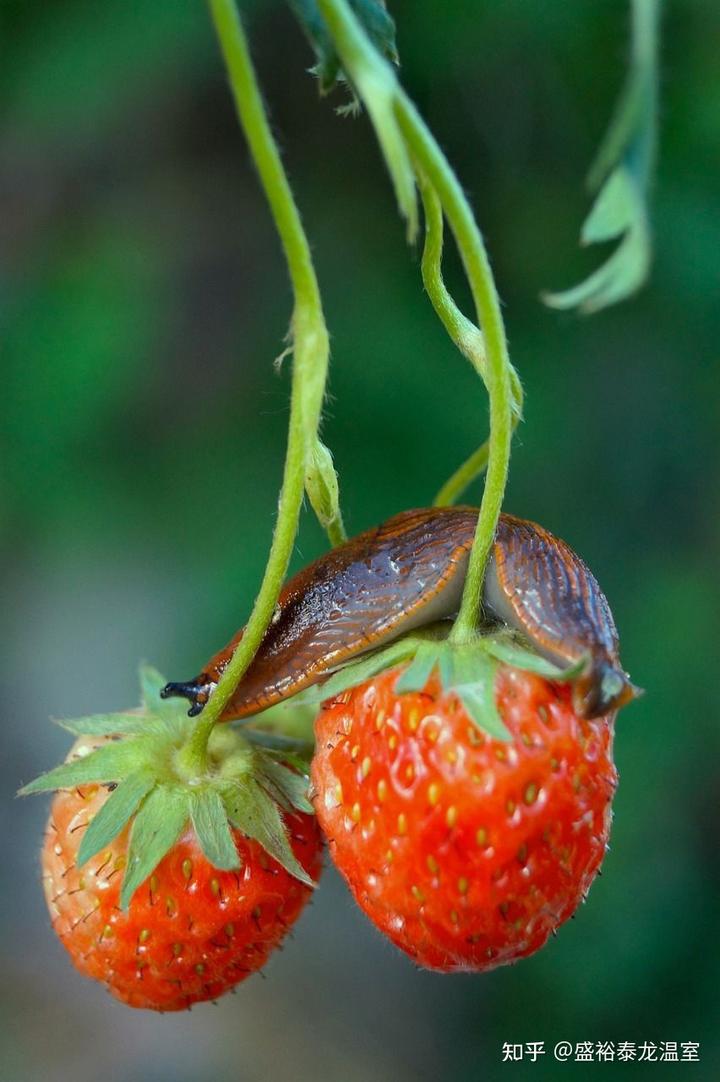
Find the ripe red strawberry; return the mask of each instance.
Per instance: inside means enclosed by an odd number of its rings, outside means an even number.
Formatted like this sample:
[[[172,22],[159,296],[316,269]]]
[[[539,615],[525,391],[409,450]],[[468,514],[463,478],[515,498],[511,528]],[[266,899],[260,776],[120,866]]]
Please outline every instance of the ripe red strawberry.
[[[212,730],[205,759],[188,756],[195,724],[174,704],[162,704],[158,694],[165,681],[150,670],[144,670],[144,711],[82,719],[64,724],[79,736],[65,764],[29,784],[23,792],[59,789],[52,803],[42,854],[44,888],[53,926],[81,973],[105,983],[111,993],[130,1006],[173,1012],[221,995],[261,967],[301,913],[321,869],[322,838],[306,794],[307,781],[299,772],[303,765],[288,752],[273,751],[271,735],[222,726]],[[289,757],[297,766],[292,770],[282,760]]]
[[[55,931],[81,973],[105,983],[115,996],[131,1006],[166,1011],[180,1010],[201,1001],[218,997],[264,965],[268,956],[298,917],[312,890],[271,859],[259,844],[235,829],[232,834],[242,866],[234,872],[215,869],[202,853],[192,830],[187,829],[122,911],[119,904],[121,873],[127,860],[128,828],[81,869],[75,862],[85,827],[109,798],[107,787],[87,785],[55,794],[42,853],[44,891]],[[313,879],[319,874],[321,842],[315,816],[298,813],[286,818],[295,856]],[[87,741],[81,737],[74,750]]]
[[[316,752],[311,771],[316,813],[329,842],[331,854],[360,905],[377,927],[420,965],[443,971],[487,970],[533,953],[578,908],[602,862],[609,834],[612,798],[617,778],[612,759],[612,717],[583,721],[573,711],[570,685],[552,682],[528,671],[501,665],[495,675],[495,703],[512,740],[495,739],[475,725],[456,693],[444,691],[435,674],[425,681],[423,691],[396,692],[399,669],[389,670],[327,702],[316,722]]]

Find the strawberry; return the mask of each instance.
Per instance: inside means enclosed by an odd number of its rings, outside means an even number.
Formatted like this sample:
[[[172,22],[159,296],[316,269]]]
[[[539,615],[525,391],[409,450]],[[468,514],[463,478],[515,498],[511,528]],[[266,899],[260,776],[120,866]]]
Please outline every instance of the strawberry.
[[[81,973],[103,982],[116,997],[131,1006],[172,1012],[221,995],[261,967],[298,917],[320,872],[321,836],[305,794],[307,782],[298,771],[302,764],[291,755],[292,769],[280,760],[288,754],[268,751],[269,734],[256,734],[262,743],[255,744],[227,725],[212,731],[205,773],[189,777],[182,757],[194,725],[177,707],[162,703],[158,695],[164,679],[146,669],[144,711],[82,719],[64,724],[79,736],[65,764],[26,787],[23,793],[59,788],[53,800],[42,852],[43,887],[55,931]]]
[[[478,698],[469,696],[470,684],[446,691],[435,668],[413,681],[404,667],[387,670],[326,702],[316,721],[316,751],[311,770],[314,805],[334,860],[362,909],[379,929],[419,965],[442,971],[487,970],[531,954],[572,914],[583,899],[604,857],[611,820],[611,803],[617,779],[612,757],[613,715],[584,721],[573,710],[571,685],[502,662],[493,666],[495,719],[488,717],[492,734],[477,723]]]

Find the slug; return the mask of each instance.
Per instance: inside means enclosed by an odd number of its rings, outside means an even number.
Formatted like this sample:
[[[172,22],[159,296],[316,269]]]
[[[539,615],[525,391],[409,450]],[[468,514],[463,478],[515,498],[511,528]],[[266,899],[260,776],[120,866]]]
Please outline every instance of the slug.
[[[455,617],[459,606],[479,511],[468,507],[445,507],[406,511],[332,549],[291,579],[281,593],[276,612],[256,655],[223,713],[223,721],[252,715],[320,681],[344,663],[415,629]],[[573,684],[573,703],[580,716],[588,719],[618,708],[638,694],[619,663],[617,630],[607,601],[591,571],[567,544],[532,522],[502,513],[485,576],[482,604],[484,621],[503,624],[522,633],[542,656],[559,665],[571,665],[586,657],[588,664]],[[183,696],[191,701],[190,715],[198,714],[216,685],[242,635],[242,628],[192,682],[167,684],[162,697]]]

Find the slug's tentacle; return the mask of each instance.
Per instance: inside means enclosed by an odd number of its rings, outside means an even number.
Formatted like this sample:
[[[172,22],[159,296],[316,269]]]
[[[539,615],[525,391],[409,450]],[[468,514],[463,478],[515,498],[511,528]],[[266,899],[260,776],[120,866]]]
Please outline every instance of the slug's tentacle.
[[[405,512],[335,548],[295,576],[282,591],[274,618],[257,653],[223,714],[223,720],[246,717],[282,700],[315,683],[345,662],[422,626],[456,616],[479,511],[465,507],[444,507]],[[619,663],[617,634],[607,601],[587,566],[567,545],[537,525],[502,514],[486,576],[483,601],[486,616],[522,632],[541,654],[553,661],[571,665],[586,655],[588,664],[573,686],[575,705],[582,717],[606,713],[633,696],[634,691]],[[182,695],[191,701],[191,713],[199,713],[219,679],[242,635],[241,630],[193,682],[168,684],[163,696]]]

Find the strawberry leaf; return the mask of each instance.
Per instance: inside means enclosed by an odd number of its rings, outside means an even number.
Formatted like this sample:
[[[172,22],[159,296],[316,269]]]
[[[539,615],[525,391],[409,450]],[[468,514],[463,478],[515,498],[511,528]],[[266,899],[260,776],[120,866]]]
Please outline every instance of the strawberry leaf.
[[[221,797],[216,789],[207,788],[193,793],[190,805],[191,820],[201,849],[209,862],[218,869],[231,870],[239,868],[241,863],[229,826],[227,813]]]
[[[77,785],[90,782],[117,782],[128,776],[141,758],[138,754],[138,746],[145,741],[130,740],[106,744],[70,762],[61,765],[35,779],[19,791],[19,795],[27,795],[57,789],[73,788]]]
[[[149,876],[181,835],[189,819],[190,793],[182,789],[172,789],[166,786],[157,786],[145,799],[133,822],[128,849],[128,861],[120,896],[120,907],[126,909],[135,891]]]
[[[558,309],[576,308],[582,313],[589,314],[625,299],[641,287],[647,276],[651,259],[651,232],[647,207],[656,151],[657,127],[657,84],[659,0],[633,0],[633,46],[630,70],[612,121],[588,177],[588,188],[598,194],[581,230],[581,244],[586,245],[622,238],[616,249],[602,266],[576,287],[557,293],[545,293],[541,297],[548,306]]]
[[[272,857],[293,876],[308,886],[315,887],[314,883],[299,863],[293,852],[277,805],[265,791],[255,782],[251,780],[242,783],[228,786],[224,794],[224,803],[231,824],[249,837],[257,841],[266,851]]]
[[[121,832],[144,798],[155,784],[155,777],[149,771],[139,771],[128,776],[111,794],[91,821],[82,838],[77,857],[77,865],[81,867],[107,845]]]

